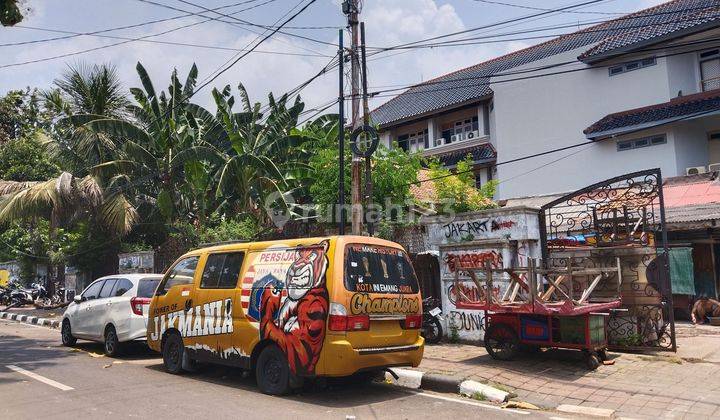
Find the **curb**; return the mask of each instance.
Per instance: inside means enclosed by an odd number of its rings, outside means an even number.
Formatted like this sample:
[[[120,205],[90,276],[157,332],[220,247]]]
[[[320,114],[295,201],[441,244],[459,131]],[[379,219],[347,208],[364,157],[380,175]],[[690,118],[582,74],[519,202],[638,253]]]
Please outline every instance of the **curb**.
[[[489,401],[499,403],[507,402],[511,395],[506,392],[476,381],[445,375],[426,373],[408,369],[403,369],[393,368],[389,370],[397,376],[397,380],[390,372],[386,372],[385,377],[386,380],[396,385],[414,389],[419,389],[438,392],[451,392],[456,393],[470,397],[475,397],[479,396]]]
[[[57,329],[60,325],[60,321],[43,318],[32,316],[6,312],[0,312],[0,319],[6,319],[29,324],[34,325],[43,326]]]

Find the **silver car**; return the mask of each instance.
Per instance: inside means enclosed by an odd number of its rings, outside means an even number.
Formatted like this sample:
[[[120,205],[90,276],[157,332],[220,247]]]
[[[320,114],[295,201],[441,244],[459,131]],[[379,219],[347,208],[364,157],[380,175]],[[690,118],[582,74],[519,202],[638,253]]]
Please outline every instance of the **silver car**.
[[[105,353],[111,357],[120,353],[122,343],[135,340],[146,340],[146,335],[149,305],[156,288],[162,278],[161,274],[123,274],[103,277],[94,281],[68,306],[63,315],[61,327],[62,343],[67,346],[73,346],[79,338],[103,343]]]

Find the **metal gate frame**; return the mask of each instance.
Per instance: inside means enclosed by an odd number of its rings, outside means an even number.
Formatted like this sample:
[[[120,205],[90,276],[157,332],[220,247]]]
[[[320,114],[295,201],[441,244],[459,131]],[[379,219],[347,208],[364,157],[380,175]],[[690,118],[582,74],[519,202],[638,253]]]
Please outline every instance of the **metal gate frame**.
[[[604,257],[622,257],[622,249],[634,248],[646,252],[640,259],[642,263],[630,263],[625,266],[631,275],[623,275],[623,283],[630,283],[630,289],[646,297],[660,297],[660,304],[623,304],[624,311],[630,313],[629,320],[617,311],[611,311],[611,332],[622,334],[634,334],[633,341],[615,342],[612,348],[630,350],[656,350],[677,351],[672,300],[664,203],[662,175],[658,168],[621,175],[580,189],[550,202],[540,208],[539,217],[542,262],[545,269],[569,262],[555,261],[550,253],[573,250],[578,241],[585,241],[586,249],[590,237],[594,242],[595,254]],[[603,265],[598,256],[595,261],[591,251],[589,257],[579,257],[593,267]],[[643,341],[647,330],[652,332],[658,337],[651,341]],[[643,287],[639,280],[644,267],[647,283]]]

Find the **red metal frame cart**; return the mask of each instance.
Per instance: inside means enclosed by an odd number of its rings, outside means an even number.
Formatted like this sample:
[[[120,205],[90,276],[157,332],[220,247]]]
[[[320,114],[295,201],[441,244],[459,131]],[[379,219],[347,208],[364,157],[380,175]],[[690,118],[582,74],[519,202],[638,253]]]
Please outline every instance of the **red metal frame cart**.
[[[562,268],[547,269],[537,268],[533,260],[529,260],[529,267],[505,269],[493,269],[489,265],[484,268],[459,268],[455,273],[457,297],[456,307],[460,309],[481,310],[485,312],[485,347],[492,357],[499,360],[512,360],[520,350],[536,350],[542,348],[562,348],[583,350],[588,368],[596,369],[607,356],[607,320],[611,310],[617,310],[621,305],[620,298],[603,299],[591,298],[593,292],[602,281],[607,288],[608,282],[615,283],[620,291],[622,279],[620,259],[616,258],[616,267],[593,268],[573,267],[570,261]],[[458,283],[463,272],[474,283],[480,293],[477,299],[473,300],[463,293]],[[569,292],[562,286],[563,282],[571,283],[575,276],[591,279],[576,298],[571,288]],[[499,275],[509,283],[502,296],[495,296],[492,292],[495,288],[494,278]]]

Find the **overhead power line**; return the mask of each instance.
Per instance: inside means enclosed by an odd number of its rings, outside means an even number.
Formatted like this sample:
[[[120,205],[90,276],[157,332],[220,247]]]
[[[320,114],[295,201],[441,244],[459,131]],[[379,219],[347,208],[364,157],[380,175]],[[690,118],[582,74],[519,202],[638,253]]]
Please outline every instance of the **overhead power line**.
[[[630,14],[609,19],[601,20],[579,22],[541,27],[531,28],[500,34],[490,34],[490,35],[461,38],[439,42],[420,44],[426,40],[413,41],[413,42],[384,47],[366,47],[375,50],[372,55],[387,51],[399,49],[426,48],[432,48],[456,43],[458,44],[450,46],[457,46],[474,45],[471,43],[461,43],[464,41],[469,41],[494,38],[498,37],[540,32],[557,29],[561,29],[582,26],[594,25],[598,29],[588,28],[558,35],[561,36],[571,35],[577,33],[587,33],[609,31],[615,31],[627,29],[636,29],[644,27],[656,26],[656,23],[636,26],[621,26],[613,28],[600,28],[604,25],[610,23],[621,23],[627,20],[635,20],[641,17],[646,18],[673,14],[677,14],[678,10],[671,10],[669,11],[663,11],[647,12],[641,11]],[[684,12],[704,11],[705,10],[718,9],[720,5],[715,4],[709,6],[705,5],[703,6],[683,9]],[[673,22],[681,22],[698,20],[698,16],[688,16]],[[454,35],[448,34],[435,37],[437,39]],[[468,31],[474,31],[485,27],[480,27],[467,30]],[[499,24],[492,24],[484,26],[495,26]]]
[[[23,28],[48,32],[72,34],[79,36],[85,35],[109,39],[115,39],[133,41],[166,45],[183,46],[206,49],[242,52],[243,49],[213,45],[191,43],[172,41],[166,41],[147,39],[138,39],[127,37],[108,35],[81,33],[69,31],[53,29],[48,29],[29,26],[23,26]],[[256,53],[279,55],[313,57],[332,57],[326,54],[306,53],[295,53],[282,51],[262,50],[256,50]],[[6,46],[9,44],[0,44],[0,47]],[[56,39],[62,39],[66,37],[60,37]],[[15,45],[19,45],[24,43],[17,43]],[[35,43],[31,41],[25,43]]]
[[[121,26],[94,31],[88,32],[82,32],[74,33],[71,35],[60,37],[10,43],[0,44],[0,46],[15,46],[42,43],[73,38],[81,36],[102,34],[104,33],[135,28],[181,19],[198,15],[199,13],[189,12],[182,15],[142,22],[135,24]],[[213,10],[221,10],[253,2],[259,0],[247,0],[238,2],[218,7]],[[21,28],[47,30],[45,29],[22,25],[17,25],[13,28]],[[250,8],[245,8],[232,13],[239,13],[247,10]]]
[[[562,7],[515,18],[509,19],[494,23],[445,34],[397,45],[391,48],[397,48],[429,41],[446,38],[476,31],[495,27],[539,17],[564,11],[601,2],[607,0],[590,0],[572,5]]]
[[[536,7],[532,6],[515,4],[506,2],[489,0],[474,0],[474,1],[482,3],[511,7],[529,10],[542,11],[549,11],[553,9]],[[606,15],[619,15],[626,14],[623,12],[608,12],[594,11],[567,10],[559,13],[578,14],[583,14]]]
[[[313,38],[284,31],[279,30],[281,27],[270,26],[258,24],[237,18],[237,17],[219,12],[191,2],[183,0],[178,0],[178,1],[201,9],[205,12],[212,12],[219,15],[219,16],[231,19],[230,21],[215,17],[210,17],[202,13],[198,13],[198,16],[208,18],[212,20],[232,25],[254,33],[259,34],[256,30],[249,29],[247,26],[260,28],[266,30],[277,29],[279,33],[289,36],[325,45],[338,46],[335,44]],[[136,0],[136,1],[149,4],[168,9],[185,13],[189,13],[188,11],[183,9],[150,0]]]
[[[505,161],[499,162],[494,165],[495,167],[514,163],[526,160],[544,156],[583,146],[597,144],[603,141],[614,139],[614,136],[607,139],[595,141],[596,140],[583,141],[583,142],[567,146],[551,149],[540,152],[522,156]],[[445,175],[425,179],[410,183],[404,184],[406,186],[418,185],[426,182],[434,181],[474,171],[474,168]],[[695,118],[717,112],[713,109],[675,119],[673,123]],[[625,136],[648,130],[648,128],[638,128],[622,134],[622,136]]]
[[[522,70],[502,72],[489,72],[484,74],[472,76],[455,78],[447,80],[436,80],[395,88],[375,91],[369,94],[373,97],[396,96],[394,95],[381,95],[384,93],[405,90],[420,87],[447,84],[450,82],[480,80],[548,70],[573,64],[583,64],[576,61],[568,61],[564,62]],[[456,86],[444,86],[438,89],[425,89],[414,92],[404,92],[403,95],[412,95],[423,94],[431,92],[442,91],[472,87],[483,87],[495,84],[506,83],[516,81],[533,79],[590,70],[608,67],[605,65],[591,65],[580,68],[572,69],[514,78],[479,82]],[[716,42],[720,42],[720,37],[715,38],[705,38],[685,43],[677,44],[671,46],[639,49],[631,53],[640,53],[664,50],[670,50],[689,46],[706,44]],[[666,54],[656,55],[655,58],[662,58],[703,51],[709,47],[705,47]]]

